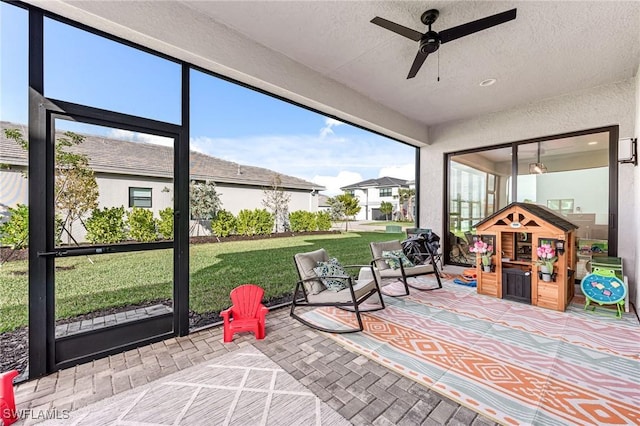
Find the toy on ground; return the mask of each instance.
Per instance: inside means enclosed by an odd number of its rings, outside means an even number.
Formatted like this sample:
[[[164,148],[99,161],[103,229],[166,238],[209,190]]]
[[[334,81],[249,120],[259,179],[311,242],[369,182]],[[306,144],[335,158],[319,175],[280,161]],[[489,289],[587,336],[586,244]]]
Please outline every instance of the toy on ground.
[[[264,339],[265,335],[265,330],[266,314],[268,310],[261,302],[264,292],[261,287],[251,284],[246,284],[233,289],[230,294],[232,305],[229,309],[220,312],[220,316],[224,319],[223,336],[224,342],[232,342],[234,333],[244,331],[252,331],[257,339]]]
[[[581,289],[585,296],[586,301],[584,310],[587,310],[592,302],[596,303],[601,306],[604,305],[616,305],[616,317],[621,318],[624,307],[626,292],[627,290],[624,282],[617,277],[614,269],[593,267],[593,272],[584,277],[581,282]],[[590,309],[595,312],[595,305]]]
[[[13,379],[18,375],[18,371],[13,370],[11,371],[0,374],[0,418],[4,426],[9,426],[18,420],[15,402],[13,384]]]
[[[474,280],[468,280],[463,276],[454,279],[453,282],[460,285],[471,287],[477,287],[477,282],[474,278]]]
[[[453,282],[457,284],[466,286],[471,287],[477,287],[477,279],[476,270],[472,268],[464,270],[462,275],[454,279]]]

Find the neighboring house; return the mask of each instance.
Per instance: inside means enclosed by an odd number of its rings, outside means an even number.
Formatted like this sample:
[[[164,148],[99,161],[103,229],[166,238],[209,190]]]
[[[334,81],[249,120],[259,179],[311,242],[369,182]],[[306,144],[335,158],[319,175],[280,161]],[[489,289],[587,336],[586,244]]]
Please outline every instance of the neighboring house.
[[[412,189],[415,182],[391,177],[383,177],[375,179],[370,179],[340,188],[342,190],[353,195],[359,199],[359,203],[362,208],[355,218],[357,220],[383,220],[387,219],[386,215],[380,212],[380,206],[383,201],[389,202],[393,204],[393,212],[388,219],[397,218],[399,215],[406,214],[406,203],[403,207],[399,195],[400,189]]]
[[[173,207],[173,149],[165,146],[87,135],[83,143],[73,151],[89,155],[89,165],[95,173],[99,191],[99,208],[124,206],[126,211],[135,206],[147,208],[154,212],[154,217],[159,217],[158,212],[166,207]],[[235,215],[242,209],[263,208],[264,191],[272,188],[272,179],[278,173],[268,169],[242,165],[192,151],[190,155],[190,180],[215,182],[222,207]],[[4,128],[17,128],[27,136],[27,127],[2,121],[0,140],[0,164],[4,165],[0,171],[0,218],[6,215],[7,208],[19,203],[28,204],[28,183],[23,174],[27,165],[27,154],[18,144],[4,136]],[[290,195],[289,211],[306,210],[314,212],[318,210],[318,191],[325,190],[323,186],[291,176],[280,174],[282,188]],[[85,236],[83,227],[74,225],[73,236],[81,239]]]
[[[328,201],[330,197],[326,195],[322,194],[318,194],[318,211],[322,211],[329,212],[331,211],[331,207],[328,202]]]

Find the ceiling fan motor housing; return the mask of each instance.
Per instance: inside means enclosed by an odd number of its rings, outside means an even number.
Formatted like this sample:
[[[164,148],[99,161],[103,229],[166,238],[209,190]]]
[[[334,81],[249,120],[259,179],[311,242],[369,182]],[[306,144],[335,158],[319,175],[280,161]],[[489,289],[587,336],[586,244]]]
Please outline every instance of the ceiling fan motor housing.
[[[420,41],[419,49],[420,53],[425,54],[429,54],[433,53],[439,49],[440,43],[440,38],[437,32],[433,31],[429,31],[424,34]]]

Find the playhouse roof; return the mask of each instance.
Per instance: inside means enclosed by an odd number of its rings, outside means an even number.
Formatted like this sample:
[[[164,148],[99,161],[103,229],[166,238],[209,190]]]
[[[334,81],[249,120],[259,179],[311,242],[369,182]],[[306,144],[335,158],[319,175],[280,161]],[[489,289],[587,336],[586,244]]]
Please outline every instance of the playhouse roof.
[[[562,215],[544,206],[531,203],[517,202],[513,202],[474,225],[476,228],[504,214],[506,212],[517,207],[524,210],[548,223],[553,226],[565,232],[567,232],[578,228],[578,226],[569,221]]]

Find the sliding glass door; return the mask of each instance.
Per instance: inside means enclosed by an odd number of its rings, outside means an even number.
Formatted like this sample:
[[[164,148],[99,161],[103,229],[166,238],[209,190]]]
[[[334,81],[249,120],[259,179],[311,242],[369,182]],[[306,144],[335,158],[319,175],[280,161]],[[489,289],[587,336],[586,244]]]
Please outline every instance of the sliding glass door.
[[[447,237],[449,262],[464,265],[473,263],[474,254],[468,251],[474,224],[510,203],[511,148],[507,147],[450,156],[449,168],[448,233]]]
[[[474,233],[473,225],[514,201],[540,204],[560,214],[578,226],[578,265],[577,278],[583,277],[593,256],[615,255],[617,242],[611,219],[617,212],[617,164],[611,156],[616,150],[617,127],[613,127],[530,141],[516,142],[507,146],[449,154],[447,183],[448,193],[446,208],[449,236],[444,240],[449,264],[473,265],[474,256],[468,252],[470,237]]]

